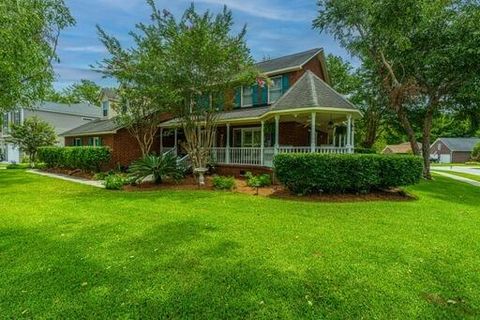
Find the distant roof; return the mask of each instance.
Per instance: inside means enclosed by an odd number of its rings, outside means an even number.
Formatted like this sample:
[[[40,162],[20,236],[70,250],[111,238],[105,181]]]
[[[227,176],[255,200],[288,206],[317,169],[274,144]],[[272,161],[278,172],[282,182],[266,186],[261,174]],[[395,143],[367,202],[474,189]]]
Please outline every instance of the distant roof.
[[[60,136],[73,136],[88,135],[102,133],[102,134],[109,133],[114,133],[123,127],[115,121],[115,117],[110,119],[103,120],[95,120],[60,134]]]
[[[320,48],[316,48],[306,51],[302,52],[280,57],[256,63],[256,67],[261,71],[265,73],[269,73],[274,72],[280,70],[293,68],[297,67],[299,68],[303,66],[307,62],[311,59],[318,54],[324,50]]]
[[[116,89],[112,88],[102,88],[100,95],[102,96],[106,96],[109,100],[110,99],[114,100],[118,98],[117,91]]]
[[[70,104],[65,104],[50,102],[42,102],[37,104],[31,109],[34,110],[59,113],[65,114],[85,116],[94,117],[101,117],[102,112],[100,107],[86,103]]]
[[[439,140],[445,144],[453,153],[453,151],[464,152],[471,152],[476,144],[480,142],[480,138],[441,138],[437,139]]]
[[[403,143],[395,145],[387,145],[382,152],[383,153],[397,153],[402,154],[411,153],[412,151],[411,145],[410,142],[407,142]],[[417,142],[418,147],[421,149],[422,149],[422,144]]]
[[[271,107],[272,110],[280,110],[318,107],[319,108],[327,108],[346,109],[357,110],[357,108],[344,97],[336,91],[311,71],[307,70],[297,82],[276,102]]]

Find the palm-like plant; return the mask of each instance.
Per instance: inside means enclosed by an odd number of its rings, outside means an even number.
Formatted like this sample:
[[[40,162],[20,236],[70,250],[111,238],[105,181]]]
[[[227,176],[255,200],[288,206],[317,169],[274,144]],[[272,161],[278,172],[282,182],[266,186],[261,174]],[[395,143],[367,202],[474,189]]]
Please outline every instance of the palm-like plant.
[[[167,154],[159,156],[153,155],[148,155],[143,158],[136,161],[129,167],[129,175],[135,182],[141,181],[149,176],[153,176],[153,180],[155,184],[160,184],[167,178],[171,178],[178,180],[182,178],[184,173],[181,167],[177,163],[177,159],[175,155],[171,154]]]

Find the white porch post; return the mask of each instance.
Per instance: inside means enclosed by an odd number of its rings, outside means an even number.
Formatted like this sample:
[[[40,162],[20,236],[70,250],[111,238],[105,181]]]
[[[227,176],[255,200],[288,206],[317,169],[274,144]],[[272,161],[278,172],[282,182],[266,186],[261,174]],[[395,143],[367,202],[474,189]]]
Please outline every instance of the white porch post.
[[[352,148],[354,151],[355,143],[354,139],[355,137],[355,122],[352,118],[352,126],[351,141]]]
[[[261,124],[261,141],[260,162],[263,167],[264,164],[264,139],[264,122],[262,119]]]
[[[274,149],[274,153],[276,154],[278,153],[279,143],[279,121],[280,117],[279,115],[275,115],[275,136]]]
[[[225,161],[228,165],[230,162],[230,125],[228,122],[226,125],[226,131],[227,129],[226,136],[226,146],[225,153],[226,151],[225,157]]]
[[[164,155],[163,154],[163,128],[160,128],[160,154]]]
[[[351,133],[352,119],[351,115],[348,115],[347,120],[348,118],[348,122],[347,127],[346,145],[349,150],[348,150],[350,153],[351,145]]]
[[[311,153],[314,153],[316,148],[316,123],[315,125],[316,117],[316,113],[312,111],[311,116]]]
[[[178,155],[178,145],[177,147],[178,139],[178,130],[179,129],[175,128],[174,137],[174,141],[175,155]]]

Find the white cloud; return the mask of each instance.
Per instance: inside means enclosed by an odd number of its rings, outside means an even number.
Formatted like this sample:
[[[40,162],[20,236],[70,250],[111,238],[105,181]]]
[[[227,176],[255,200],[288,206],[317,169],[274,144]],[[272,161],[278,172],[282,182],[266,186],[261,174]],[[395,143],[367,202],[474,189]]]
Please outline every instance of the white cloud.
[[[196,2],[209,4],[224,5],[231,9],[243,12],[252,16],[273,20],[286,21],[305,21],[312,20],[312,13],[309,11],[293,8],[282,8],[278,3],[276,4],[271,1],[245,0],[241,1],[235,0],[197,0]],[[294,3],[289,1],[290,4]]]
[[[59,48],[63,51],[74,52],[80,52],[99,53],[105,53],[107,52],[104,46],[96,45],[92,45],[88,46],[69,46],[61,48]]]

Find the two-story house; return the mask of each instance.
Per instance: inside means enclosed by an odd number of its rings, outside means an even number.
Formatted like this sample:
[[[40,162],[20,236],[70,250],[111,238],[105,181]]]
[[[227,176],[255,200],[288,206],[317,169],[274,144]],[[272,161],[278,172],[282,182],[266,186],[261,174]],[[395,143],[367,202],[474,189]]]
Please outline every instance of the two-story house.
[[[314,49],[257,63],[258,69],[271,79],[269,86],[256,84],[239,88],[235,92],[233,110],[222,112],[219,117],[215,147],[212,150],[212,157],[220,172],[224,174],[238,174],[247,170],[254,171],[268,170],[272,167],[274,155],[278,153],[296,152],[337,153],[353,153],[354,141],[354,121],[362,116],[361,112],[344,97],[331,88],[323,49]],[[161,151],[178,150],[178,143],[181,132],[177,121],[173,119],[161,124]]]
[[[248,169],[252,171],[267,170],[272,167],[273,158],[276,153],[295,152],[352,153],[354,142],[354,121],[361,117],[361,112],[345,98],[330,87],[323,49],[313,49],[306,51],[257,63],[258,69],[271,79],[270,84],[262,86],[257,84],[236,89],[234,93],[225,95],[225,104],[233,104],[233,109],[223,105],[223,111],[219,114],[215,146],[212,150],[212,157],[220,171],[231,174],[237,174]],[[115,120],[115,108],[116,98],[113,90],[104,90],[102,97],[103,118],[63,133],[67,145],[74,146],[92,144],[104,144],[112,149],[112,167],[116,165],[128,165],[142,155],[137,143],[127,130],[118,125]],[[152,153],[179,152],[183,136],[180,123],[165,113],[165,122],[161,123]]]
[[[22,156],[20,150],[13,144],[7,143],[6,139],[10,136],[10,130],[11,124],[21,124],[26,119],[35,116],[51,125],[54,129],[57,135],[86,123],[89,123],[101,117],[101,110],[98,106],[94,106],[86,103],[72,104],[63,104],[48,102],[42,102],[29,109],[20,108],[16,110],[3,114],[2,124],[0,134],[0,150],[3,157],[2,161],[15,162],[20,162]],[[58,137],[58,145],[64,145],[64,137]]]

